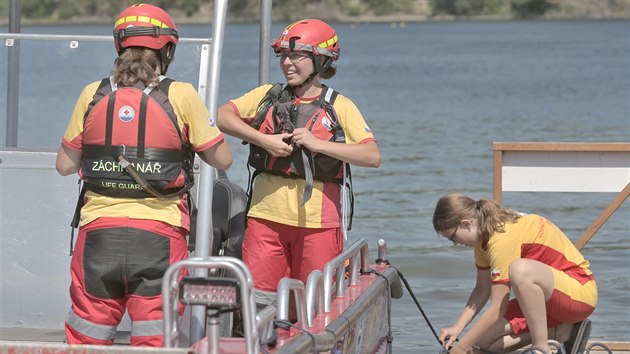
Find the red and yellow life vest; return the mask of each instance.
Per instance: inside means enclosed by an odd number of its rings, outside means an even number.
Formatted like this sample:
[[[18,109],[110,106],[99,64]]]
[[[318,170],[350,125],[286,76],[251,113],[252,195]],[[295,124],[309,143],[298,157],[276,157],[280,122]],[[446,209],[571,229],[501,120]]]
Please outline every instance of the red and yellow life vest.
[[[111,84],[111,79],[103,79],[84,117],[82,164],[80,174],[87,189],[106,196],[135,198],[154,197],[156,191],[164,195],[176,195],[186,192],[193,184],[192,163],[192,154],[186,138],[181,132],[172,106],[168,100],[168,90],[172,80],[164,79],[155,87],[117,87]],[[134,179],[120,162],[121,160],[128,161],[139,177]],[[138,178],[151,189],[155,192],[151,194],[136,180]]]
[[[276,134],[286,132],[290,133],[296,128],[306,128],[316,137],[321,140],[341,143],[345,143],[345,134],[339,123],[333,104],[338,93],[334,90],[324,86],[319,99],[309,103],[302,103],[297,99],[292,98],[288,90],[280,84],[275,84],[267,93],[259,105],[258,112],[252,126],[264,134]],[[248,163],[259,172],[265,172],[280,175],[286,177],[305,178],[305,163],[309,164],[313,179],[323,181],[333,181],[341,184],[343,161],[320,153],[314,153],[304,148],[295,148],[290,156],[284,157],[273,157],[264,149],[251,143]]]

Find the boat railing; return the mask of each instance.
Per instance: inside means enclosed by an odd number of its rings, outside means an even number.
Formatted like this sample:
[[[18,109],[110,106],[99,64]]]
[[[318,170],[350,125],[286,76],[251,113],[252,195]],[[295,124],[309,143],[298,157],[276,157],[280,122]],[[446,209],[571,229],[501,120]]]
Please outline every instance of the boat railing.
[[[305,286],[302,281],[285,277],[278,282],[277,297],[277,312],[276,319],[280,321],[289,321],[289,299],[291,291],[294,295],[297,315],[297,321],[303,325],[309,322],[306,315],[305,294]]]
[[[0,39],[3,39],[8,52],[7,70],[6,125],[6,146],[12,148],[18,147],[18,122],[20,95],[20,56],[20,42],[25,41],[38,42],[68,42],[68,50],[72,51],[77,50],[81,47],[81,43],[113,43],[113,36],[70,34],[15,33],[0,33]],[[208,99],[209,77],[211,48],[212,38],[180,38],[178,44],[182,47],[187,44],[199,46],[199,73],[197,90],[202,98]],[[47,92],[45,86],[41,84],[34,89],[39,89],[35,93]],[[42,83],[46,83],[45,75]],[[177,74],[173,77],[178,80]],[[32,94],[29,90],[28,95]]]
[[[271,338],[275,337],[275,329],[273,324],[277,314],[277,309],[274,305],[269,305],[256,314],[256,324],[261,342],[267,342]]]
[[[285,277],[280,280],[277,293],[277,320],[289,320],[289,299],[292,292],[295,297],[296,309],[298,322],[307,327],[312,327],[315,316],[330,312],[333,292],[338,297],[343,296],[347,288],[346,279],[346,264],[349,269],[349,285],[357,285],[362,271],[369,271],[369,253],[367,241],[361,238],[324,266],[324,271],[315,270],[308,275],[306,286],[302,281]],[[379,259],[386,257],[386,248],[384,240],[379,240]],[[334,283],[336,291],[332,291]]]
[[[113,42],[113,36],[89,35],[67,34],[42,34],[20,33],[0,33],[0,39],[5,39],[5,46],[11,47],[15,44],[15,40],[25,40],[68,41],[70,48],[77,48],[81,41],[92,42]],[[211,38],[180,38],[177,44],[211,44]]]
[[[315,270],[307,277],[306,290],[306,319],[308,327],[312,327],[314,317],[324,313],[324,302],[325,300],[323,282],[323,274],[320,270]]]
[[[605,208],[594,222],[589,226],[574,244],[580,250],[630,195],[630,142],[600,142],[586,143],[556,142],[494,142],[493,147],[493,189],[494,199],[501,204],[504,191],[551,192],[612,192],[617,193],[612,202]]]
[[[245,339],[248,353],[259,353],[259,347],[258,324],[265,325],[271,321],[269,312],[273,313],[273,309],[268,310],[260,315],[258,320],[255,315],[256,309],[253,294],[253,281],[250,271],[242,261],[233,257],[191,257],[191,258],[178,262],[170,266],[165,273],[162,285],[164,324],[164,346],[168,348],[177,347],[179,334],[178,323],[180,306],[181,288],[180,290],[182,272],[187,269],[204,269],[208,272],[212,269],[224,269],[230,272],[238,281],[239,296],[244,329]],[[217,331],[209,328],[206,335],[210,351],[218,349],[220,336]]]
[[[309,274],[306,284],[299,280],[287,278],[282,278],[279,283],[277,294],[277,320],[289,320],[289,298],[292,291],[295,297],[297,321],[306,327],[312,327],[314,316],[330,312],[334,283],[336,288],[336,297],[343,296],[347,288],[345,280],[346,272],[346,266],[349,262],[349,285],[357,285],[359,280],[360,272],[369,270],[369,254],[367,240],[361,238],[324,266],[324,271],[315,270]],[[379,256],[383,252],[379,243]],[[384,247],[384,240],[381,245]]]
[[[349,285],[357,285],[359,280],[360,272],[365,272],[369,270],[369,255],[367,241],[363,238],[361,238],[324,266],[323,277],[324,299],[324,312],[330,312],[331,304],[333,297],[333,283],[336,288],[335,294],[337,298],[344,295],[347,287],[345,280],[346,262],[349,261]]]

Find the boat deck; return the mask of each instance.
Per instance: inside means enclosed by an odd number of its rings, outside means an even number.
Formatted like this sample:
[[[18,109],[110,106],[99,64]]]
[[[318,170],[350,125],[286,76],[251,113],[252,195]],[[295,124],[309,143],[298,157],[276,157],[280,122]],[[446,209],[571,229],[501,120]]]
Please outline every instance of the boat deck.
[[[630,341],[616,341],[614,342],[603,342],[607,347],[611,349],[612,353],[619,354],[626,354],[630,353]],[[600,347],[596,347],[591,349],[591,353],[606,353],[606,351]],[[587,348],[592,344],[597,341],[589,341],[587,347]]]
[[[23,354],[40,352],[36,350],[48,349],[55,353],[62,354],[74,353],[71,351],[62,351],[69,349],[63,342],[65,338],[65,334],[63,329],[56,330],[42,329],[6,328],[0,328],[0,354],[8,353]],[[127,353],[140,352],[128,346],[129,342],[129,332],[118,332],[116,338],[114,347],[98,347],[92,346],[90,353]],[[613,354],[630,354],[630,341],[604,342],[612,351]],[[171,349],[161,348],[162,350],[145,351],[145,352],[164,353],[196,353],[188,349]],[[598,347],[590,349],[592,354],[607,353],[604,349]],[[598,341],[590,341],[586,348],[592,344]],[[514,353],[519,354],[524,351],[520,350]],[[85,350],[80,353],[87,353]]]
[[[608,342],[596,341],[590,340],[585,348],[587,348],[594,343],[602,343],[606,345],[610,349],[613,354],[630,354],[630,341],[612,341]],[[590,354],[608,353],[606,350],[600,347],[594,347],[589,351],[583,353],[585,354],[592,353]],[[512,353],[513,354],[521,354],[526,350],[519,350]]]

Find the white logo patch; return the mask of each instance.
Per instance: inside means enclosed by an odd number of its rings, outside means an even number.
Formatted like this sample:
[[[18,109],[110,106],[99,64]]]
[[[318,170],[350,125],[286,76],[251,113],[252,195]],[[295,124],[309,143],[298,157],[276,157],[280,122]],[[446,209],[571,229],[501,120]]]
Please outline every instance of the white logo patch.
[[[332,130],[332,126],[333,124],[328,117],[324,117],[321,122],[324,127],[328,130],[330,131]]]
[[[500,269],[496,268],[491,271],[491,277],[493,278],[497,278],[501,277],[501,273]]]
[[[125,105],[119,109],[118,114],[120,120],[126,123],[131,121],[135,118],[135,113],[134,109],[130,106],[129,105]]]

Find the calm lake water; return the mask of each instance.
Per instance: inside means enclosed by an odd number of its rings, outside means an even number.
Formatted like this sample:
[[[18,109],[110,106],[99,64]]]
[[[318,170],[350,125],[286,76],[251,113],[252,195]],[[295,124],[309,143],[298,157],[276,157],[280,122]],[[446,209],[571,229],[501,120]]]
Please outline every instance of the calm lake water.
[[[337,76],[327,83],[355,101],[376,135],[384,157],[380,169],[354,168],[355,216],[349,242],[364,237],[374,251],[377,239],[384,238],[389,246],[391,263],[403,272],[436,330],[453,322],[464,304],[475,281],[472,249],[454,246],[437,237],[430,222],[436,199],[449,191],[463,191],[477,198],[492,197],[492,143],[497,141],[596,142],[630,141],[630,21],[578,22],[505,22],[336,25],[342,49]],[[84,84],[107,74],[115,55],[112,45],[83,43],[71,50],[66,42],[22,43],[21,95],[19,147],[55,149],[58,145],[75,100]],[[592,339],[630,340],[630,208],[627,201],[583,249],[599,282],[600,300],[593,318]],[[505,193],[504,204],[521,211],[542,214],[557,223],[574,242],[611,200],[615,194],[571,193]],[[221,104],[258,84],[258,25],[227,25],[219,99]],[[439,347],[408,293],[393,302],[394,353],[436,353]],[[196,82],[198,47],[179,45],[170,73],[173,78]],[[72,33],[110,35],[109,26],[44,27],[22,26],[25,33]],[[247,150],[237,140],[229,139],[237,158],[228,175],[245,188],[247,177],[245,165]],[[6,113],[6,46],[0,50],[0,118]],[[210,26],[181,26],[181,37],[209,37]],[[272,81],[283,81],[274,59],[271,73]],[[0,144],[5,145],[4,118],[0,127]],[[273,26],[274,35],[281,30],[282,24]]]

